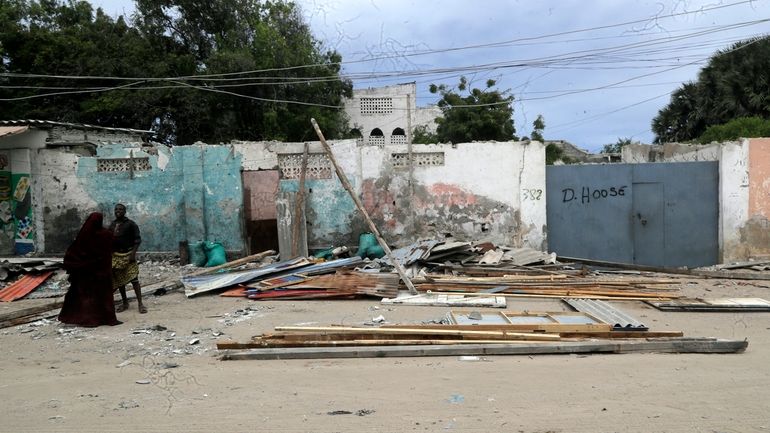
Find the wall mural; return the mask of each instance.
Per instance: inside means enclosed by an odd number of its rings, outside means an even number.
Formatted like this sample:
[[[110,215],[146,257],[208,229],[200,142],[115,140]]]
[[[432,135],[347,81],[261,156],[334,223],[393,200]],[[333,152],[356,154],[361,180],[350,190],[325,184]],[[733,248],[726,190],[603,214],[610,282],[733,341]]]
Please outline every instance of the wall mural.
[[[12,254],[14,249],[15,227],[15,223],[13,219],[11,195],[11,179],[10,152],[6,151],[0,151],[0,254]]]

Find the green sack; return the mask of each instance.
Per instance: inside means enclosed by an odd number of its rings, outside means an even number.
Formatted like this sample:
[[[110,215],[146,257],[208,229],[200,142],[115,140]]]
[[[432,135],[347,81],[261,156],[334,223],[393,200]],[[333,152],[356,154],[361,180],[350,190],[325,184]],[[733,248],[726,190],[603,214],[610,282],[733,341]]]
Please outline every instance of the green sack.
[[[364,258],[366,257],[371,247],[378,245],[376,238],[372,233],[362,233],[359,237],[359,246],[357,252],[357,256]]]
[[[203,267],[206,263],[208,261],[204,247],[205,243],[204,241],[200,241],[189,244],[188,248],[189,258],[189,262],[194,265],[198,267]]]
[[[212,267],[221,265],[226,263],[226,253],[224,247],[220,243],[208,241],[209,242],[205,242],[204,247],[206,254],[207,260],[205,263],[205,267]]]

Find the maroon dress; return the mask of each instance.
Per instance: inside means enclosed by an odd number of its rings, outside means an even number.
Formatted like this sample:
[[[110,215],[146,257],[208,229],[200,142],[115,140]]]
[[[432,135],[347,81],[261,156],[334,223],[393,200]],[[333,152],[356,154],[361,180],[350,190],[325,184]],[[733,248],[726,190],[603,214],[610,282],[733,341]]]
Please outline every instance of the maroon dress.
[[[62,322],[87,327],[94,327],[102,325],[115,325],[120,324],[116,317],[113,295],[111,272],[112,266],[112,234],[103,227],[103,215],[99,213],[92,213],[88,217],[74,241],[67,250],[64,257],[64,267],[69,275],[70,288],[65,296],[64,303],[58,318]]]

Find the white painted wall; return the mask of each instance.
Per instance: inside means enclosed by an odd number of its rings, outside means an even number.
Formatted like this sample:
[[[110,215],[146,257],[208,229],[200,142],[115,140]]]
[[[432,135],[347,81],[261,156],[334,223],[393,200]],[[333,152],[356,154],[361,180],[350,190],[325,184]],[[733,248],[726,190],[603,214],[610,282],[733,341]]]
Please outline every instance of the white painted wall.
[[[375,88],[355,89],[353,93],[353,97],[344,101],[345,112],[348,117],[350,127],[359,129],[363,136],[363,144],[369,144],[369,135],[373,129],[378,128],[383,132],[385,139],[385,144],[391,144],[391,137],[395,128],[402,128],[408,136],[409,131],[420,125],[426,126],[429,131],[435,132],[437,126],[433,119],[441,115],[441,111],[435,106],[423,107],[417,107],[416,100],[416,84],[412,83],[402,84]],[[392,114],[361,114],[361,98],[390,98],[392,102]]]
[[[99,211],[97,202],[93,201],[83,188],[76,175],[77,163],[80,155],[63,151],[59,148],[45,148],[30,151],[34,153],[32,163],[33,213],[37,230],[36,249],[45,252],[46,230],[66,230],[71,231],[82,223],[83,217],[92,212]],[[56,223],[52,216],[64,214],[69,209],[76,209],[79,215],[76,220],[70,221],[68,225],[63,224],[59,227],[46,227],[45,221]]]
[[[492,209],[493,216],[487,222],[471,217],[467,223],[461,224],[463,233],[454,233],[455,236],[472,240],[489,240],[502,245],[526,246],[538,249],[546,248],[545,144],[534,142],[476,142],[472,143],[412,145],[412,153],[444,152],[444,166],[414,166],[412,176],[416,191],[434,192],[450,202],[456,199],[458,218],[465,218],[464,213],[470,208],[464,203],[500,203],[500,209]],[[358,195],[367,194],[362,189],[367,180],[387,179],[394,194],[408,190],[410,175],[408,168],[395,168],[391,159],[393,153],[408,153],[407,145],[359,146],[355,140],[330,141],[335,157],[353,185]],[[261,170],[278,168],[277,155],[282,153],[301,154],[304,143],[248,142],[233,142],[234,149],[243,155],[243,170]],[[400,219],[382,230],[395,238],[410,234],[411,225],[417,225],[430,218],[433,205],[426,202],[426,197],[417,197],[411,220]],[[500,215],[504,207],[518,212],[517,230],[512,232],[511,215]],[[319,142],[310,142],[309,153],[323,153]],[[380,209],[387,220],[390,210],[388,204],[380,201]],[[485,224],[487,231],[481,232],[480,223]]]
[[[719,163],[720,178],[719,182],[720,194],[720,225],[719,229],[720,237],[721,262],[727,262],[746,260],[749,251],[742,242],[740,229],[749,221],[749,173],[748,169],[749,153],[749,140],[744,139],[737,142],[722,143],[719,147]]]

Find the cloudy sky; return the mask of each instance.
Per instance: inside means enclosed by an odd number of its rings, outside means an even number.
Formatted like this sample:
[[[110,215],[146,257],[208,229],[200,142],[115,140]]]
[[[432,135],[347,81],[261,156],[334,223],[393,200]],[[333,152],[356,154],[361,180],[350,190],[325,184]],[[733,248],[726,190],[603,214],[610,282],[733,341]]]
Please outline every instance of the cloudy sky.
[[[489,78],[496,80],[498,89],[510,91],[515,97],[514,120],[519,136],[529,135],[532,122],[540,113],[546,118],[545,139],[564,139],[593,152],[622,137],[650,143],[654,138],[649,126],[657,111],[668,103],[670,93],[686,81],[696,79],[698,71],[717,50],[726,50],[736,41],[770,32],[770,0],[697,1],[693,0],[533,0],[505,1],[429,0],[297,0],[319,41],[343,54],[343,72],[354,78],[355,87],[362,88],[409,82],[417,83],[419,106],[435,103],[438,98],[427,91],[430,83],[455,85],[463,74],[474,87],[483,87]],[[112,14],[130,13],[133,9],[131,1],[103,0],[93,2]]]

